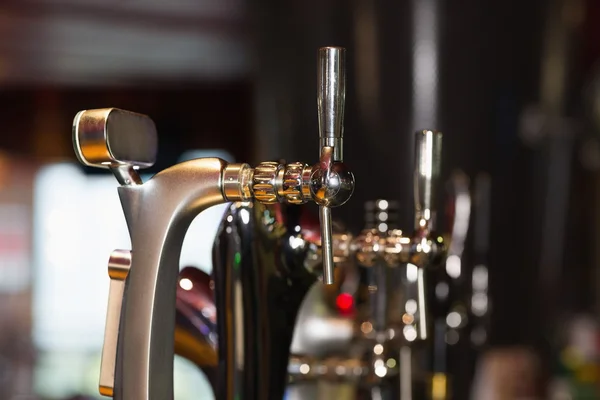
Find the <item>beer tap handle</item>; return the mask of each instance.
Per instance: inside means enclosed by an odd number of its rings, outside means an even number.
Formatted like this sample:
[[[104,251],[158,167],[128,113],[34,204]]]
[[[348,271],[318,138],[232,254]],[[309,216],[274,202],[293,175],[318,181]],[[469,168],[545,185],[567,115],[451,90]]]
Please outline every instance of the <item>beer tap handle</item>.
[[[337,162],[343,162],[343,124],[345,101],[345,87],[346,83],[345,62],[345,49],[340,47],[325,47],[318,50],[318,93],[317,98],[320,145],[322,154],[324,148],[328,147],[333,148],[332,161]]]
[[[150,167],[155,163],[157,152],[157,132],[153,121],[148,116],[114,108],[106,108],[80,111],[74,119],[72,133],[75,152],[80,162],[84,165],[99,168],[112,170],[121,185],[133,185],[142,183],[137,170]]]
[[[323,266],[324,275],[323,280],[325,284],[333,284],[334,274],[334,261],[332,245],[332,233],[331,208],[344,204],[351,197],[354,187],[354,178],[352,174],[343,164],[343,124],[346,80],[345,71],[345,49],[340,47],[325,47],[318,50],[318,89],[317,100],[319,125],[320,161],[318,165],[313,168],[311,179],[311,195],[320,208],[321,238]]]
[[[417,132],[415,136],[414,196],[415,198],[415,229],[422,232],[424,231],[428,232],[434,229],[435,217],[435,212],[434,203],[440,172],[442,140],[442,133],[434,130],[423,130]]]
[[[430,248],[432,242],[430,235],[435,228],[435,214],[434,203],[436,198],[435,191],[437,189],[440,172],[440,167],[442,136],[441,132],[430,130],[422,130],[415,133],[414,195],[415,199],[415,230],[413,241],[416,246],[415,260],[418,268],[417,283],[417,301],[419,313],[418,330],[418,339],[425,340],[428,335],[427,329],[429,325],[428,316],[428,306],[426,298],[426,275],[424,269],[430,266],[432,253],[438,253],[438,250],[432,252]]]

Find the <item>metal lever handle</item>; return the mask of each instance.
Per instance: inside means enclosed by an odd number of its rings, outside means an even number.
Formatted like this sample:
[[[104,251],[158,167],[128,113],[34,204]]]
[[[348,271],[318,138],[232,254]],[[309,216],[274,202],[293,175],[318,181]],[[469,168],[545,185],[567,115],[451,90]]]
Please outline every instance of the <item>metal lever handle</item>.
[[[114,250],[111,254],[108,265],[108,272],[110,280],[109,298],[104,339],[104,343],[102,351],[101,368],[99,382],[99,391],[102,396],[113,397],[114,391],[115,374],[118,336],[121,315],[121,311],[125,289],[125,282],[131,266],[131,252],[126,250]]]
[[[153,121],[148,116],[114,108],[106,108],[80,111],[74,119],[72,129],[74,149],[79,161],[84,165],[98,168],[111,169],[121,185],[142,184],[136,170],[142,168],[148,168],[154,164],[157,156],[157,132]]]
[[[354,187],[354,178],[351,172],[342,164],[343,158],[343,123],[345,99],[345,49],[340,47],[325,47],[318,50],[318,90],[317,99],[319,126],[320,148],[320,163],[314,168],[311,178],[311,192],[315,201],[320,207],[321,238],[324,278],[324,284],[332,284],[334,280],[334,261],[332,245],[331,208],[345,203],[351,197]]]
[[[320,148],[333,147],[333,153],[332,161],[343,161],[343,124],[345,101],[345,88],[346,84],[345,63],[345,49],[340,47],[325,47],[318,50],[318,94],[317,98],[319,126]]]
[[[434,130],[423,130],[417,132],[415,136],[415,156],[414,179],[415,215],[415,229],[431,231],[434,227],[432,225],[435,221],[435,212],[434,208],[435,192],[438,182],[440,172],[442,141],[442,133]]]

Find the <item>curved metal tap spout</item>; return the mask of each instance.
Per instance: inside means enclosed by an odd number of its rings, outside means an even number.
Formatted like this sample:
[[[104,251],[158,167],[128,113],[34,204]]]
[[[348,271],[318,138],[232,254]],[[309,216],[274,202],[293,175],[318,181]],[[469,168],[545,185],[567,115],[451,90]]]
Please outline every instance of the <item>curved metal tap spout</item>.
[[[204,209],[225,201],[221,188],[221,174],[227,163],[219,159],[199,159],[184,163],[160,172],[144,185],[122,186],[118,189],[132,242],[132,266],[129,274],[119,333],[114,397],[118,399],[167,399],[173,397],[173,348],[165,347],[174,342],[175,304],[180,252],[186,231],[193,219]]]

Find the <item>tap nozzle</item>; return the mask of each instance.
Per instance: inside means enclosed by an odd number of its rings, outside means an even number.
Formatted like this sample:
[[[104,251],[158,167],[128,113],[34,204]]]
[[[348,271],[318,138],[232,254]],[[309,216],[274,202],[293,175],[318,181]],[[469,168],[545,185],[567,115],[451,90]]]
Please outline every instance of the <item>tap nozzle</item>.
[[[352,173],[343,163],[343,124],[346,80],[345,71],[345,49],[340,47],[325,47],[318,50],[318,91],[317,98],[320,144],[320,163],[313,167],[310,190],[314,200],[320,207],[321,239],[324,276],[323,280],[325,284],[332,284],[334,279],[334,262],[332,244],[331,207],[340,206],[348,201],[354,191],[354,177]]]

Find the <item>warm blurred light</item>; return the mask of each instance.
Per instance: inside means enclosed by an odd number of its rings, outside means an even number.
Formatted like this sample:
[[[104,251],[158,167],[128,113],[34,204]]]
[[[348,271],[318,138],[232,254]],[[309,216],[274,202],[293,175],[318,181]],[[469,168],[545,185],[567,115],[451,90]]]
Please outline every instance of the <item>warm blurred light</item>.
[[[441,373],[437,373],[433,375],[432,384],[432,391],[431,395],[433,400],[437,400],[446,399],[447,383],[447,379],[445,374]]]
[[[383,378],[387,373],[387,369],[385,366],[375,367],[375,373],[378,377]]]
[[[414,299],[410,299],[406,301],[405,308],[406,312],[413,315],[416,314],[418,306],[417,307],[417,303]]]
[[[456,328],[459,327],[462,321],[461,315],[457,312],[456,311],[452,311],[447,315],[446,322],[448,326],[452,328]]]
[[[363,322],[361,325],[361,331],[365,334],[367,334],[371,332],[373,328],[372,329],[372,324],[369,322]]]
[[[354,301],[353,296],[347,293],[342,293],[337,296],[336,300],[336,304],[338,308],[341,312],[346,313],[352,311],[352,310],[354,306]]]
[[[240,212],[240,216],[244,224],[248,224],[250,220],[250,216],[249,211],[245,209],[241,209]]]
[[[482,265],[478,265],[474,267],[472,277],[472,283],[473,289],[479,291],[483,291],[487,290],[488,282],[488,271],[486,267]]]
[[[407,280],[410,282],[416,282],[418,278],[418,268],[416,265],[408,263],[406,266],[406,272]]]
[[[307,364],[302,364],[299,369],[300,373],[303,374],[308,374],[310,371],[310,366]]]
[[[193,284],[191,280],[187,278],[184,278],[180,280],[180,287],[185,290],[188,291],[192,289],[193,288]]]
[[[417,339],[417,331],[414,326],[410,325],[408,325],[404,327],[403,332],[405,337],[407,341],[411,342]]]
[[[446,264],[446,271],[448,275],[452,278],[456,279],[460,277],[461,273],[461,260],[459,256],[455,255],[451,255],[447,257]]]
[[[471,306],[473,314],[479,317],[483,316],[487,312],[488,306],[488,296],[484,293],[476,293],[472,295]]]
[[[290,236],[289,239],[289,243],[291,248],[295,250],[296,249],[301,248],[305,243],[304,239],[302,237]]]

